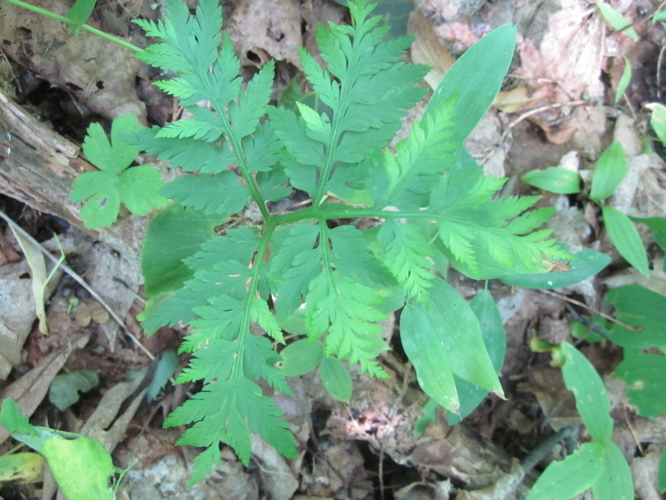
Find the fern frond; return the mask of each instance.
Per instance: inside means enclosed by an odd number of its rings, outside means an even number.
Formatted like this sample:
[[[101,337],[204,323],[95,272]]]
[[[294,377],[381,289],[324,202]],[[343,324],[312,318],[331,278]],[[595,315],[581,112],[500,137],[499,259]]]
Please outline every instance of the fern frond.
[[[386,27],[377,27],[378,18],[368,18],[373,6],[363,2],[351,8],[354,27],[330,24],[328,29],[319,26],[316,37],[323,59],[329,64],[326,71],[306,50],[300,50],[301,61],[306,75],[323,102],[331,109],[331,116],[324,116],[300,104],[300,117],[285,108],[270,113],[271,122],[290,154],[285,170],[297,187],[314,195],[316,205],[320,203],[322,195],[331,188],[329,182],[338,165],[346,163],[361,163],[365,156],[387,145],[401,125],[400,118],[423,96],[423,89],[415,87],[425,73],[425,68],[397,62],[411,42],[410,36],[384,41]]]
[[[411,130],[408,138],[397,144],[395,155],[388,150],[384,151],[383,162],[375,165],[368,181],[368,190],[375,200],[375,207],[382,209],[389,206],[401,209],[419,208],[427,206],[429,197],[434,185],[454,162],[454,153],[461,145],[450,140],[454,133],[454,124],[451,118],[454,111],[454,101],[448,100],[439,112],[429,114],[424,121],[415,123]]]
[[[249,190],[241,184],[236,174],[230,171],[225,171],[215,176],[206,174],[185,176],[175,179],[160,190],[162,195],[175,201],[186,207],[190,207],[207,215],[216,214],[225,219],[232,214],[242,211],[249,199]]]
[[[453,265],[462,272],[476,279],[489,279],[523,273],[545,272],[549,266],[545,259],[568,259],[571,255],[559,246],[554,239],[549,239],[550,232],[528,233],[543,223],[551,214],[548,209],[521,214],[535,204],[539,197],[515,197],[491,199],[504,180],[484,175],[480,166],[457,170],[444,177],[433,192],[427,213],[432,214],[438,225],[438,233],[441,240],[450,253]]]
[[[382,247],[384,264],[389,268],[397,280],[406,290],[409,298],[413,297],[418,301],[423,302],[427,297],[427,291],[430,286],[435,275],[430,272],[432,265],[428,259],[430,245],[422,230],[418,226],[411,224],[402,224],[392,218],[386,221],[379,231],[377,238]]]
[[[378,309],[384,302],[375,290],[355,282],[349,278],[339,276],[326,268],[310,282],[305,309],[306,325],[311,336],[317,338],[325,334],[325,352],[327,356],[334,355],[342,359],[348,359],[351,364],[359,363],[362,372],[366,372],[375,377],[385,378],[388,376],[376,360],[377,356],[388,348],[379,335],[382,330],[377,323],[386,319],[387,315]]]

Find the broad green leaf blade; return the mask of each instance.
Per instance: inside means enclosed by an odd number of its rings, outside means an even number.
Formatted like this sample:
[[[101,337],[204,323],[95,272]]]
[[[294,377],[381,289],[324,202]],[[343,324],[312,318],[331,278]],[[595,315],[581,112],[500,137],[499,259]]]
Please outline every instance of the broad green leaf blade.
[[[611,438],[613,427],[613,421],[610,415],[611,404],[606,389],[599,375],[587,358],[568,342],[563,342],[560,349],[566,360],[562,370],[566,387],[574,394],[577,408],[590,435],[593,439],[601,443],[607,442]]]
[[[635,498],[633,481],[631,471],[627,462],[623,454],[615,443],[609,441],[604,444],[603,460],[605,466],[602,474],[593,485],[593,494],[596,499],[613,500],[632,500]]]
[[[506,25],[492,31],[464,53],[447,72],[429,102],[423,118],[438,110],[453,96],[456,100],[456,110],[453,120],[456,124],[453,142],[462,143],[488,110],[501,87],[513,57],[516,41],[516,28],[512,25]]]
[[[400,332],[402,346],[415,369],[419,385],[423,391],[441,406],[450,412],[456,414],[460,414],[460,404],[455,381],[448,361],[443,343],[437,338],[442,335],[434,329],[432,324],[423,305],[410,303],[404,309],[401,315]]]
[[[608,332],[611,340],[618,345],[625,347],[646,348],[666,345],[666,297],[660,294],[638,285],[627,285],[610,290],[605,296],[605,300],[615,307],[617,320],[637,330],[632,330],[617,324]]]
[[[92,500],[113,500],[115,496],[108,486],[109,479],[115,472],[111,456],[104,448],[100,442],[86,436],[64,437],[58,435],[47,440],[39,451],[44,455],[55,478],[66,497],[71,499]]]
[[[571,270],[563,272],[552,272],[544,274],[525,274],[506,277],[501,279],[502,282],[514,286],[535,289],[552,289],[565,287],[578,283],[595,275],[607,266],[611,260],[610,256],[591,249],[586,248],[574,255],[574,259],[569,262]]]
[[[580,176],[577,172],[567,169],[559,167],[549,167],[544,170],[535,170],[528,172],[521,177],[522,180],[535,187],[558,194],[575,194],[581,192],[580,185],[581,180]]]
[[[568,500],[591,487],[604,472],[604,448],[601,444],[594,442],[582,443],[581,448],[561,461],[551,463],[541,475],[525,500]]]
[[[662,10],[658,12],[653,16],[653,22],[662,21],[666,21],[666,10]]]
[[[89,370],[83,370],[76,372],[70,372],[56,376],[51,383],[49,390],[49,401],[55,405],[59,410],[64,411],[72,405],[79,401],[79,392],[86,392],[97,386],[99,381],[97,372]]]
[[[77,202],[88,200],[81,210],[80,215],[86,227],[92,229],[109,226],[117,220],[120,209],[121,200],[120,195],[120,179],[116,174],[102,171],[84,173],[77,177],[72,185],[72,190],[70,194],[72,201]]]
[[[599,202],[610,196],[619,185],[624,178],[628,170],[628,162],[625,156],[621,143],[615,142],[605,150],[597,160],[593,175],[591,187],[590,198],[595,201]]]
[[[40,450],[46,440],[52,437],[53,433],[50,434],[40,433],[39,429],[31,425],[28,418],[21,414],[18,404],[12,398],[7,398],[3,400],[0,412],[0,422],[14,438],[24,443],[38,451]]]
[[[506,351],[506,337],[500,313],[492,296],[488,290],[484,289],[476,295],[469,305],[479,322],[484,343],[496,373],[500,373],[503,365]],[[460,402],[460,415],[449,413],[449,425],[455,424],[470,414],[485,398],[488,392],[476,385],[456,377],[455,379]]]
[[[205,216],[198,212],[173,204],[157,215],[152,219],[145,238],[142,254],[142,269],[145,281],[145,294],[150,297],[159,293],[180,288],[185,280],[191,278],[193,272],[181,261],[193,255],[198,251],[201,244],[212,239],[215,235],[213,228],[220,222],[217,218]]]
[[[74,36],[78,36],[79,29],[88,19],[92,13],[97,2],[97,0],[76,0],[75,4],[70,9],[67,14],[68,18],[74,21],[74,23],[69,25]]]
[[[660,103],[651,103],[644,106],[651,110],[652,114],[650,119],[650,123],[662,144],[666,144],[666,106]]]
[[[353,386],[352,380],[348,369],[338,358],[328,356],[323,358],[319,367],[319,374],[324,387],[329,394],[339,401],[349,402],[351,398]]]
[[[624,380],[627,386],[627,395],[632,405],[637,406],[641,417],[655,418],[666,411],[666,398],[664,398],[664,382],[666,378],[666,356],[654,354],[646,354],[639,350],[625,349],[625,358],[617,367],[615,372],[616,376]]]
[[[448,410],[458,414],[460,409],[458,396],[453,378],[454,374],[462,379],[502,396],[503,392],[494,367],[484,344],[479,323],[471,308],[454,289],[443,280],[439,279],[434,281],[427,305],[410,301],[404,309],[401,318],[401,338],[406,354],[415,366],[419,383],[425,392]]]
[[[28,418],[22,415],[16,402],[10,398],[3,400],[0,418],[3,426],[11,433],[14,438],[26,444],[45,456],[57,481],[67,498],[89,500],[110,500],[115,498],[107,485],[110,476],[114,474],[114,466],[110,455],[99,442],[86,436],[56,431],[48,428],[33,426],[29,423]]]
[[[615,30],[620,31],[622,30],[630,24],[628,20],[623,15],[608,4],[601,2],[596,2],[596,5],[599,9],[602,16]],[[637,32],[632,28],[622,31],[635,42],[639,40]]]
[[[646,252],[638,232],[627,215],[613,207],[604,205],[602,208],[602,216],[610,238],[612,242],[620,254],[638,271],[645,276],[649,278],[649,266]]]
[[[323,345],[319,340],[301,339],[290,344],[279,353],[283,360],[282,367],[283,373],[286,377],[305,375],[318,367],[323,357]]]
[[[166,385],[174,374],[179,364],[179,360],[178,356],[174,350],[169,349],[162,352],[150,384],[146,391],[146,398],[149,403],[156,398],[160,392]]]
[[[632,75],[632,69],[631,64],[629,60],[626,56],[623,56],[624,60],[624,68],[616,91],[615,100],[616,105],[620,101],[631,81]]]
[[[129,144],[122,139],[123,134],[132,132],[136,129],[137,121],[136,117],[128,113],[117,118],[112,122],[111,131],[111,143],[103,128],[98,123],[94,123],[89,126],[83,145],[83,151],[87,158],[100,170],[115,174],[119,174],[131,164],[139,152],[137,148]]]
[[[158,169],[151,166],[137,166],[124,171],[121,175],[119,186],[121,200],[127,207],[130,212],[137,215],[144,215],[155,209],[163,208],[169,203],[168,200],[159,194],[159,189],[165,184]]]

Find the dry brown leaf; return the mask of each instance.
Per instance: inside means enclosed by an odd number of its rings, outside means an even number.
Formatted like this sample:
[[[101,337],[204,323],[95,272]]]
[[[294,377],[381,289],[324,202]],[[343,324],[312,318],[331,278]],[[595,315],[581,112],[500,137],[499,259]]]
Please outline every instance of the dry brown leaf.
[[[529,90],[525,86],[520,86],[508,91],[500,91],[493,101],[493,106],[502,111],[508,113],[513,113],[527,104],[534,102],[535,98],[529,96]]]
[[[126,430],[144,396],[146,389],[141,390],[137,395],[135,392],[143,382],[148,370],[144,370],[143,374],[134,380],[117,384],[106,391],[94,412],[88,419],[81,429],[80,433],[98,440],[104,445],[105,449],[111,453],[126,434]],[[119,416],[119,412],[124,402],[129,396],[134,396],[126,410]]]
[[[571,126],[559,129],[550,126],[547,122],[534,117],[528,117],[527,119],[538,126],[542,129],[548,141],[553,144],[560,145],[564,144],[572,139],[578,128]]]
[[[282,61],[286,60],[300,69],[300,62],[296,48],[303,45],[301,30],[301,17],[297,5],[290,0],[242,0],[228,20],[228,32],[243,64],[261,67],[271,59]]]
[[[97,113],[112,118],[128,113],[134,114],[145,125],[145,107],[137,98],[135,80],[140,62],[132,56],[131,51],[83,30],[75,38],[67,25],[3,1],[0,5],[0,38],[4,41],[3,49],[10,57],[68,93],[75,96],[78,101]],[[61,0],[34,0],[32,4],[52,11],[64,16],[72,4]]]
[[[67,360],[73,348],[83,348],[88,340],[88,336],[82,336],[74,343],[51,354],[41,359],[35,367],[5,389],[2,393],[2,398],[13,398],[19,406],[21,413],[26,416],[31,416],[37,407],[42,401],[49,389],[52,380],[60,370]],[[0,443],[4,442],[9,436],[9,432],[0,424]]]
[[[445,74],[455,61],[453,57],[441,43],[437,35],[433,29],[428,19],[418,11],[412,11],[409,16],[408,25],[408,33],[417,35],[411,47],[411,58],[414,63],[427,65],[433,68],[425,77],[425,80],[432,89],[436,89]]]

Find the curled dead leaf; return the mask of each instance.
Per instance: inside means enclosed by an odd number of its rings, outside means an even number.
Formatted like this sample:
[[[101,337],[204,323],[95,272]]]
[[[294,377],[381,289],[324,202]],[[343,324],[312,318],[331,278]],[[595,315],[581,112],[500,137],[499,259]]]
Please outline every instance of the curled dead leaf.
[[[413,63],[430,65],[433,69],[424,77],[426,81],[431,88],[436,89],[445,74],[455,61],[453,57],[441,43],[431,24],[423,14],[418,11],[412,11],[409,16],[408,25],[408,33],[417,35],[411,47],[411,55]]]

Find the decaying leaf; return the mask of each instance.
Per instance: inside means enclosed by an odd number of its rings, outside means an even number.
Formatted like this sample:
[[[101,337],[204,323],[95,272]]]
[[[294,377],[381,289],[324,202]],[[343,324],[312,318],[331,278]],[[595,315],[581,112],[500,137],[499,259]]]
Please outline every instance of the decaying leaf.
[[[227,21],[229,35],[233,42],[240,59],[244,64],[261,67],[271,59],[287,61],[300,69],[300,61],[296,48],[303,45],[301,30],[301,17],[297,6],[290,0],[243,0],[238,5],[231,16]]]
[[[47,283],[47,274],[45,260],[40,248],[39,248],[12,227],[13,232],[22,249],[31,270],[32,278],[32,292],[37,316],[39,319],[39,329],[41,333],[48,335],[48,328],[46,323],[45,300],[44,294]]]
[[[80,103],[97,113],[112,118],[129,112],[138,117],[141,123],[145,123],[145,106],[138,100],[135,89],[135,80],[140,64],[128,49],[121,48],[111,42],[87,32],[82,32],[75,38],[67,25],[3,1],[0,5],[0,38],[4,41],[3,50],[10,57],[68,93],[74,95]],[[32,4],[64,16],[71,6],[71,2],[44,0],[35,0]]]
[[[439,40],[429,21],[423,14],[418,11],[414,11],[409,14],[408,29],[408,33],[417,34],[411,48],[411,55],[413,63],[424,64],[432,67],[432,70],[425,76],[425,80],[432,89],[436,89],[445,74],[455,61],[453,57]]]

